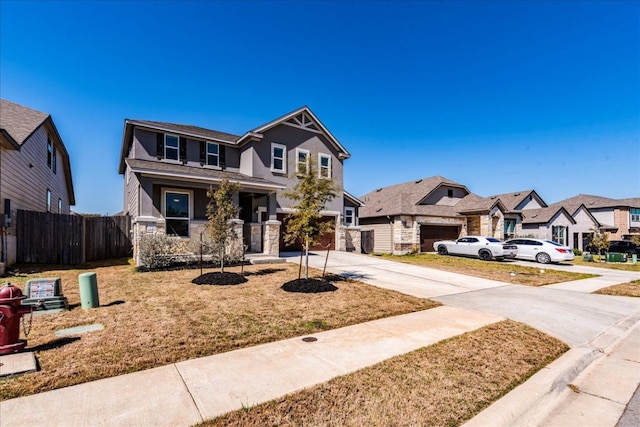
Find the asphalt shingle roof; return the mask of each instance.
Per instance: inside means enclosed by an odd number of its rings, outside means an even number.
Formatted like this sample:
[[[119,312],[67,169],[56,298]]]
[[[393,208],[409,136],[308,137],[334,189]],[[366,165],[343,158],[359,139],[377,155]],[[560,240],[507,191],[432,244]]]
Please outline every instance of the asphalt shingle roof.
[[[28,138],[49,116],[49,114],[28,108],[3,99],[0,102],[0,129],[3,129],[21,146]]]
[[[206,139],[211,139],[220,140],[224,142],[235,143],[242,137],[240,136],[231,134],[208,129],[196,126],[163,122],[143,120],[138,120],[130,119],[129,121],[139,125],[146,125],[153,128],[160,128],[175,132],[177,133],[191,135],[195,137],[200,137]]]

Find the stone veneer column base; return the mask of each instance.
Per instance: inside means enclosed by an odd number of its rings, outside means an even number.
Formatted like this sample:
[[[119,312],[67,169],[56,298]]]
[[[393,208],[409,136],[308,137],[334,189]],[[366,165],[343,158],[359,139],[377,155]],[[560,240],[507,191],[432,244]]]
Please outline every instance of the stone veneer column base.
[[[280,230],[281,226],[281,222],[277,220],[268,220],[263,224],[264,228],[263,254],[279,257]]]

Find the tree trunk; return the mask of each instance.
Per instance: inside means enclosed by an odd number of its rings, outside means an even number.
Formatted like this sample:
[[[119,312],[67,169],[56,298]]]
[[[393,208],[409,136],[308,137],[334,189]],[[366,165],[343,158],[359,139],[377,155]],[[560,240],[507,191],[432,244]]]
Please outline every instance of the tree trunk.
[[[305,262],[305,279],[309,279],[309,242],[308,238],[305,242],[305,253],[306,257]]]
[[[224,273],[224,246],[222,246],[220,250],[220,255],[221,269],[221,273]]]

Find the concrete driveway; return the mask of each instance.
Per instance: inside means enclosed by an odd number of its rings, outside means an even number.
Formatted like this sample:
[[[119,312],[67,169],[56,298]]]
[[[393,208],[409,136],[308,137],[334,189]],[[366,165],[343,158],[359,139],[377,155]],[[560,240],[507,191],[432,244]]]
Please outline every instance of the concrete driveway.
[[[598,268],[567,265],[545,265],[523,262],[515,263],[534,267],[600,274],[600,277],[541,287],[533,287],[511,284],[391,261],[377,257],[352,253],[331,251],[326,265],[328,271],[361,280],[373,285],[424,298],[429,298],[449,306],[474,310],[506,317],[529,325],[563,341],[571,347],[585,345],[606,331],[625,321],[640,320],[640,299],[635,298],[606,296],[587,293],[617,283],[640,279],[640,273]],[[322,269],[325,261],[325,252],[316,252],[309,257],[310,266]],[[285,254],[290,262],[297,262],[299,254]]]

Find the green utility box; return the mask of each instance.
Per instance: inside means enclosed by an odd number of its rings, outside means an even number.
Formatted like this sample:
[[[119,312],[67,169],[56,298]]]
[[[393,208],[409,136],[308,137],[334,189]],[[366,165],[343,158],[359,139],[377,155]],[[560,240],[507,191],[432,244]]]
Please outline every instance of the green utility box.
[[[635,265],[637,264],[637,254],[632,254],[632,264]]]
[[[92,272],[87,273],[83,273],[79,275],[79,290],[80,294],[81,306],[84,309],[88,309],[100,306],[99,299],[96,273]]]
[[[43,278],[30,279],[26,282],[25,289],[26,299],[22,301],[22,305],[31,305],[34,311],[65,311],[68,307],[68,303],[67,299],[62,293],[61,279],[57,277]]]
[[[609,262],[623,262],[623,254],[619,253],[607,253],[606,257],[606,261]]]

